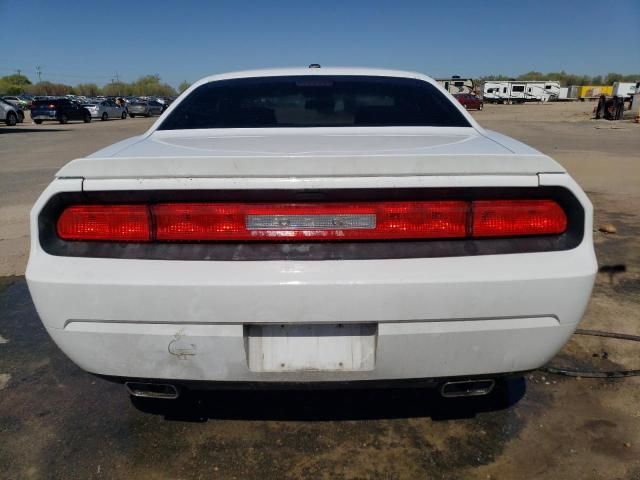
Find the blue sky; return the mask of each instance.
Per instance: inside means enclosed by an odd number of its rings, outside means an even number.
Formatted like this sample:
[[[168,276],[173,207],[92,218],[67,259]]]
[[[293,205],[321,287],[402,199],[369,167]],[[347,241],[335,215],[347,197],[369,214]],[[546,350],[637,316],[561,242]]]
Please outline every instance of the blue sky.
[[[528,2],[523,0],[391,1],[330,0],[264,1],[148,1],[0,0],[0,17],[4,26],[0,31],[0,75],[12,74],[19,68],[35,81],[37,64],[42,67],[42,79],[73,84],[84,82],[109,83],[117,72],[121,80],[130,81],[143,74],[156,73],[175,86],[182,80],[193,81],[210,74],[236,70],[278,66],[299,66],[314,63],[336,66],[371,66],[416,70],[436,77],[449,75],[478,76],[493,73],[513,75],[532,70],[596,74],[611,72],[630,73],[640,72],[640,0],[579,1],[543,0]],[[598,28],[600,12],[615,11],[615,20],[603,22],[610,32]]]

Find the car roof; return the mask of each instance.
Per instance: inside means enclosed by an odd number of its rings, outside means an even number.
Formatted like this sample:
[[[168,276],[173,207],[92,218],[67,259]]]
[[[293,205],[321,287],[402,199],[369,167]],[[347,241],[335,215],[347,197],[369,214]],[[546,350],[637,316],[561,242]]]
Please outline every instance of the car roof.
[[[432,78],[418,72],[386,69],[374,68],[352,67],[323,67],[319,68],[297,67],[291,67],[287,68],[258,69],[254,70],[238,71],[208,76],[201,79],[192,86],[195,86],[219,80],[243,78],[282,76],[316,76],[347,75],[370,76],[382,76],[406,78],[412,78],[424,80],[430,83],[436,83]]]

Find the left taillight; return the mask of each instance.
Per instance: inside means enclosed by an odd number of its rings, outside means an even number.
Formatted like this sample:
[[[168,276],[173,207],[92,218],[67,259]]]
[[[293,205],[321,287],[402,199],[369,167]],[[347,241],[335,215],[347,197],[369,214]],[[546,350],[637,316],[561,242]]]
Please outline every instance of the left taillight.
[[[151,232],[149,208],[145,205],[75,205],[66,208],[57,221],[57,232],[59,237],[65,240],[121,241],[122,242],[147,242],[151,240]]]

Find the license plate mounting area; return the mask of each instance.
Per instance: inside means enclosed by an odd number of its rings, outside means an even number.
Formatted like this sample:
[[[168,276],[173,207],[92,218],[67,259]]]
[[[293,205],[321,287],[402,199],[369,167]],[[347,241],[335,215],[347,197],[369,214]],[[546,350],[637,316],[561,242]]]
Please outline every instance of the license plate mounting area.
[[[245,343],[247,350],[247,357],[250,370],[256,372],[311,372],[370,371],[374,369],[377,337],[377,324],[282,324],[278,325],[245,325]]]

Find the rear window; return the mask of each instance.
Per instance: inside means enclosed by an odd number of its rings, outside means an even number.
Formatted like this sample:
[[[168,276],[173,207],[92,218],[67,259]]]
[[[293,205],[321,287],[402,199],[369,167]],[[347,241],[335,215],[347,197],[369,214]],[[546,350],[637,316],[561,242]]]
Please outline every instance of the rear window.
[[[421,80],[387,77],[361,76],[284,76],[236,79],[210,82],[197,88],[177,106],[160,126],[159,130],[222,128],[299,127],[363,126],[438,126],[469,127],[470,125],[461,112],[434,86]]]
[[[33,102],[32,106],[39,106],[58,105],[68,105],[70,104],[69,100],[63,99],[52,99],[48,100],[37,100]]]

